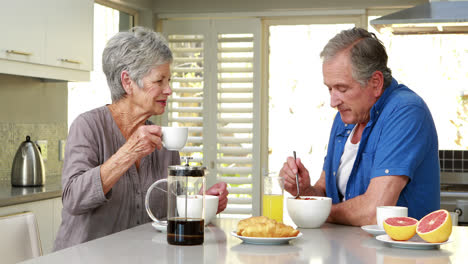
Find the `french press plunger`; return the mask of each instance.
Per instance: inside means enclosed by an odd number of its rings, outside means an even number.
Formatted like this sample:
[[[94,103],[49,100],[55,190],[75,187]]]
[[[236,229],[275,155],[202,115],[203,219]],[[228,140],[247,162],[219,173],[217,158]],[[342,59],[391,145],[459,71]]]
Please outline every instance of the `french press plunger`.
[[[167,179],[161,179],[152,184],[147,191],[145,204],[147,212],[152,220],[162,225],[167,225],[167,240],[169,244],[178,245],[196,245],[203,244],[204,240],[205,199],[206,174],[205,172],[206,168],[199,166],[190,166],[189,161],[193,157],[183,157],[185,160],[185,165],[168,166],[168,175]],[[159,184],[167,181],[167,223],[159,220],[153,215],[149,207],[149,197],[152,190]]]

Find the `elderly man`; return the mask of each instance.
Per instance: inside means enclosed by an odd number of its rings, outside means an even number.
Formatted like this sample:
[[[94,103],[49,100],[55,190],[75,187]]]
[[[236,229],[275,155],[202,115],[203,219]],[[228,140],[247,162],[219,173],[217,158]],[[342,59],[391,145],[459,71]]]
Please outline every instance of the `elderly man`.
[[[359,27],[343,31],[330,40],[322,52],[324,82],[330,93],[330,105],[338,110],[331,131],[325,160],[322,173],[318,181],[312,187],[308,171],[299,159],[288,158],[279,174],[285,178],[285,189],[292,194],[296,194],[295,174],[299,173],[300,195],[328,196],[332,198],[333,204],[328,222],[358,226],[376,224],[376,207],[384,205],[408,206],[408,216],[418,219],[440,207],[440,188],[437,132],[430,112],[424,101],[414,92],[391,77],[391,71],[387,66],[387,55],[384,47],[375,35]]]

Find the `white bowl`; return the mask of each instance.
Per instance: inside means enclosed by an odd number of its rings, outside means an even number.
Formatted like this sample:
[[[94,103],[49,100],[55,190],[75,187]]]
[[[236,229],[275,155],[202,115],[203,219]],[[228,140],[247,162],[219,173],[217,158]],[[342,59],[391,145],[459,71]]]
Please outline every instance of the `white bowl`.
[[[325,222],[329,215],[331,210],[332,203],[332,199],[328,197],[308,196],[301,196],[302,199],[295,199],[292,197],[287,198],[287,207],[288,213],[291,218],[296,225],[300,228],[318,228]],[[305,198],[314,198],[314,200],[304,200]]]

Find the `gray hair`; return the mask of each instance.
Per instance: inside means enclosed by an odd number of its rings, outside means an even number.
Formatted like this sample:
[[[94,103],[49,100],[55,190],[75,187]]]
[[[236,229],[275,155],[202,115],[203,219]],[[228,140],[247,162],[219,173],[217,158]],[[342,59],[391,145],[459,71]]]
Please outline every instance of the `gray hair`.
[[[160,34],[146,28],[140,27],[135,27],[127,32],[120,32],[113,36],[108,42],[103,52],[102,63],[104,72],[106,76],[111,94],[112,102],[115,102],[125,97],[126,93],[121,82],[121,74],[124,70],[128,71],[130,78],[136,82],[139,87],[143,87],[142,80],[153,68],[167,63],[171,63],[173,58],[172,53],[164,37]]]
[[[362,85],[360,86],[365,86],[376,70],[382,72],[384,79],[384,84],[383,89],[389,86],[392,80],[392,76],[390,68],[387,67],[388,56],[382,42],[373,34],[364,29],[355,27],[351,29],[341,31],[327,43],[320,55],[324,62],[334,58],[334,56],[344,50],[349,49],[352,68],[352,77]]]

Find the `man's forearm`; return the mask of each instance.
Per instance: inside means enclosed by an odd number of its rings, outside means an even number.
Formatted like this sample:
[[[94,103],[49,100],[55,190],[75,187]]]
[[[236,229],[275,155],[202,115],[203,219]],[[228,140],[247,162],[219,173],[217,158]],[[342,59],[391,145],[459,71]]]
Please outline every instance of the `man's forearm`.
[[[333,205],[327,221],[333,223],[343,224],[357,226],[376,224],[376,207],[383,205],[396,205],[401,191],[409,180],[407,176],[401,175],[397,176],[393,175],[391,176],[381,176],[372,179],[366,192],[366,193],[355,197],[344,202]]]
[[[341,203],[336,204],[332,205],[331,211],[327,221],[331,223],[359,226],[367,225],[376,223],[375,214],[375,206],[367,200],[362,195],[354,198]]]
[[[299,194],[302,196],[325,196],[326,194],[322,189],[316,186],[310,186],[309,188],[302,193]]]

